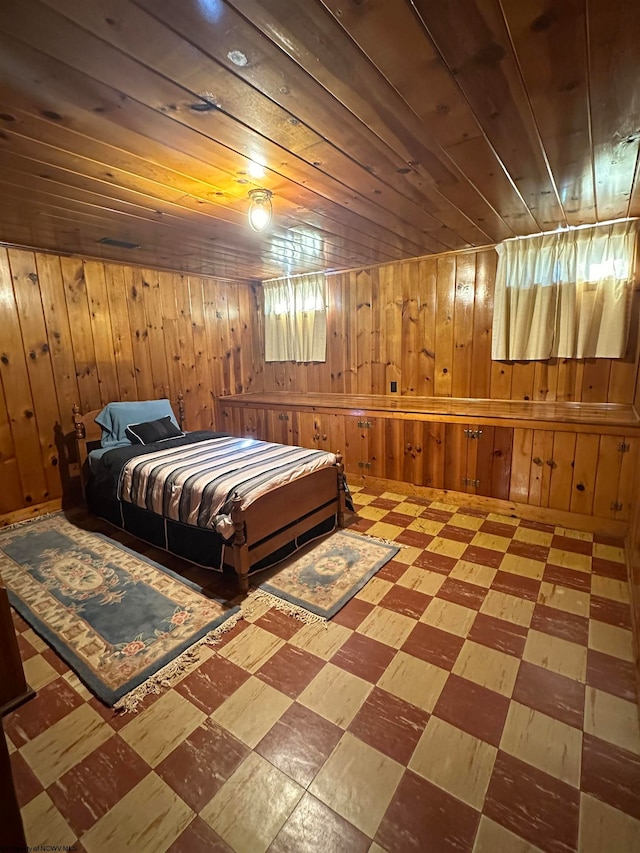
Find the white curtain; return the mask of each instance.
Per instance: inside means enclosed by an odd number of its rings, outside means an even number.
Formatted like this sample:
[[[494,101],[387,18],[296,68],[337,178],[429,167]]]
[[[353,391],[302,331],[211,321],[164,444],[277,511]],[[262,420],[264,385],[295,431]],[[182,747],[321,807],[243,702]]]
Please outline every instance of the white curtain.
[[[492,358],[496,360],[540,360],[552,357],[573,358],[599,357],[620,358],[626,354],[635,266],[636,221],[626,221],[505,241],[497,247],[498,255],[493,325]]]
[[[323,362],[326,360],[326,331],[327,327],[326,306],[326,283],[324,274],[312,274],[286,278],[277,279],[263,282],[265,323],[265,361]]]

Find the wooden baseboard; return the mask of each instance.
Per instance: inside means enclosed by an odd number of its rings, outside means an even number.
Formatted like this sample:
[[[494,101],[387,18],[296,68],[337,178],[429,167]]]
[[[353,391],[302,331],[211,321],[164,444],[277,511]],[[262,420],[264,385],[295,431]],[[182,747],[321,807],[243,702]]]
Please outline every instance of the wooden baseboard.
[[[449,504],[472,507],[501,514],[584,531],[623,539],[629,531],[627,522],[599,518],[548,508],[539,507],[477,495],[414,485],[409,483],[362,475],[358,475],[357,479],[348,475],[347,479],[364,486],[368,485],[400,494],[420,497]]]
[[[10,512],[0,516],[0,528],[19,522],[35,518],[45,514],[61,510],[62,506],[62,499],[58,498],[50,501]]]

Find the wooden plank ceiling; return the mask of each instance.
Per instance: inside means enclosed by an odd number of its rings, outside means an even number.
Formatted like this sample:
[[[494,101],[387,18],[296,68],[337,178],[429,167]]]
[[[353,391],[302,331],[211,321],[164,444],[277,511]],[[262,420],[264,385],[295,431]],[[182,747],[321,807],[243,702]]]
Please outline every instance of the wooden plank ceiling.
[[[514,235],[640,214],[638,156],[640,137],[639,73],[640,3],[622,0],[210,0],[4,0],[0,28],[0,241],[233,278],[260,279],[305,271],[348,268],[500,241]],[[260,186],[273,190],[274,222],[267,234],[254,234],[247,226],[248,190]],[[138,245],[130,250],[109,247],[97,241],[105,236]]]

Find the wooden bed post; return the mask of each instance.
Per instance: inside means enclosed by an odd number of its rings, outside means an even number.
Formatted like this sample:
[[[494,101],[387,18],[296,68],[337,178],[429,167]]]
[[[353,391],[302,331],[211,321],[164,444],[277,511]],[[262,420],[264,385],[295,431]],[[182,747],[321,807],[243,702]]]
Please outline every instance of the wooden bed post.
[[[338,500],[337,523],[339,528],[345,528],[345,491],[344,468],[342,453],[338,452],[336,455],[336,464],[338,475]]]
[[[185,417],[184,395],[180,391],[177,396],[178,413],[178,417],[180,429],[184,431]]]
[[[86,435],[85,425],[82,420],[82,414],[80,406],[76,403],[74,403],[72,409],[75,434],[75,438],[78,440],[84,439]]]
[[[85,477],[86,475],[85,468],[87,456],[86,431],[86,426],[83,417],[81,408],[75,401],[72,408],[75,438],[77,447],[81,490],[83,499],[86,501],[86,486]]]
[[[238,578],[239,590],[244,593],[248,592],[249,584],[248,574],[250,566],[250,562],[246,537],[245,523],[241,506],[241,497],[236,493],[232,500],[232,505],[231,516],[234,526],[233,548],[234,552],[234,565]]]

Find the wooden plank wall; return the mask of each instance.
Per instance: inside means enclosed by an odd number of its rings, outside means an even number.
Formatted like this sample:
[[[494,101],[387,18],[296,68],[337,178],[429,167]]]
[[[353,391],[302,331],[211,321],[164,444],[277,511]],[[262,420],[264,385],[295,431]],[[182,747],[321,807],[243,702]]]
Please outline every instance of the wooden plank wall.
[[[390,382],[397,381],[397,395],[438,396],[468,398],[632,403],[634,399],[638,361],[638,323],[640,292],[636,291],[628,352],[626,359],[555,359],[538,362],[491,362],[491,334],[496,263],[495,249],[491,249],[434,256],[328,276],[328,352],[325,364],[301,365],[286,363],[264,364],[264,390],[357,394],[391,394]]]
[[[71,411],[74,402],[79,402],[84,412],[99,408],[109,401],[145,399],[167,396],[174,401],[181,390],[184,394],[188,428],[195,429],[213,426],[213,396],[256,390],[261,379],[258,342],[252,332],[251,317],[257,310],[253,285],[15,249],[0,251],[0,515],[75,494],[72,473],[75,456]]]

